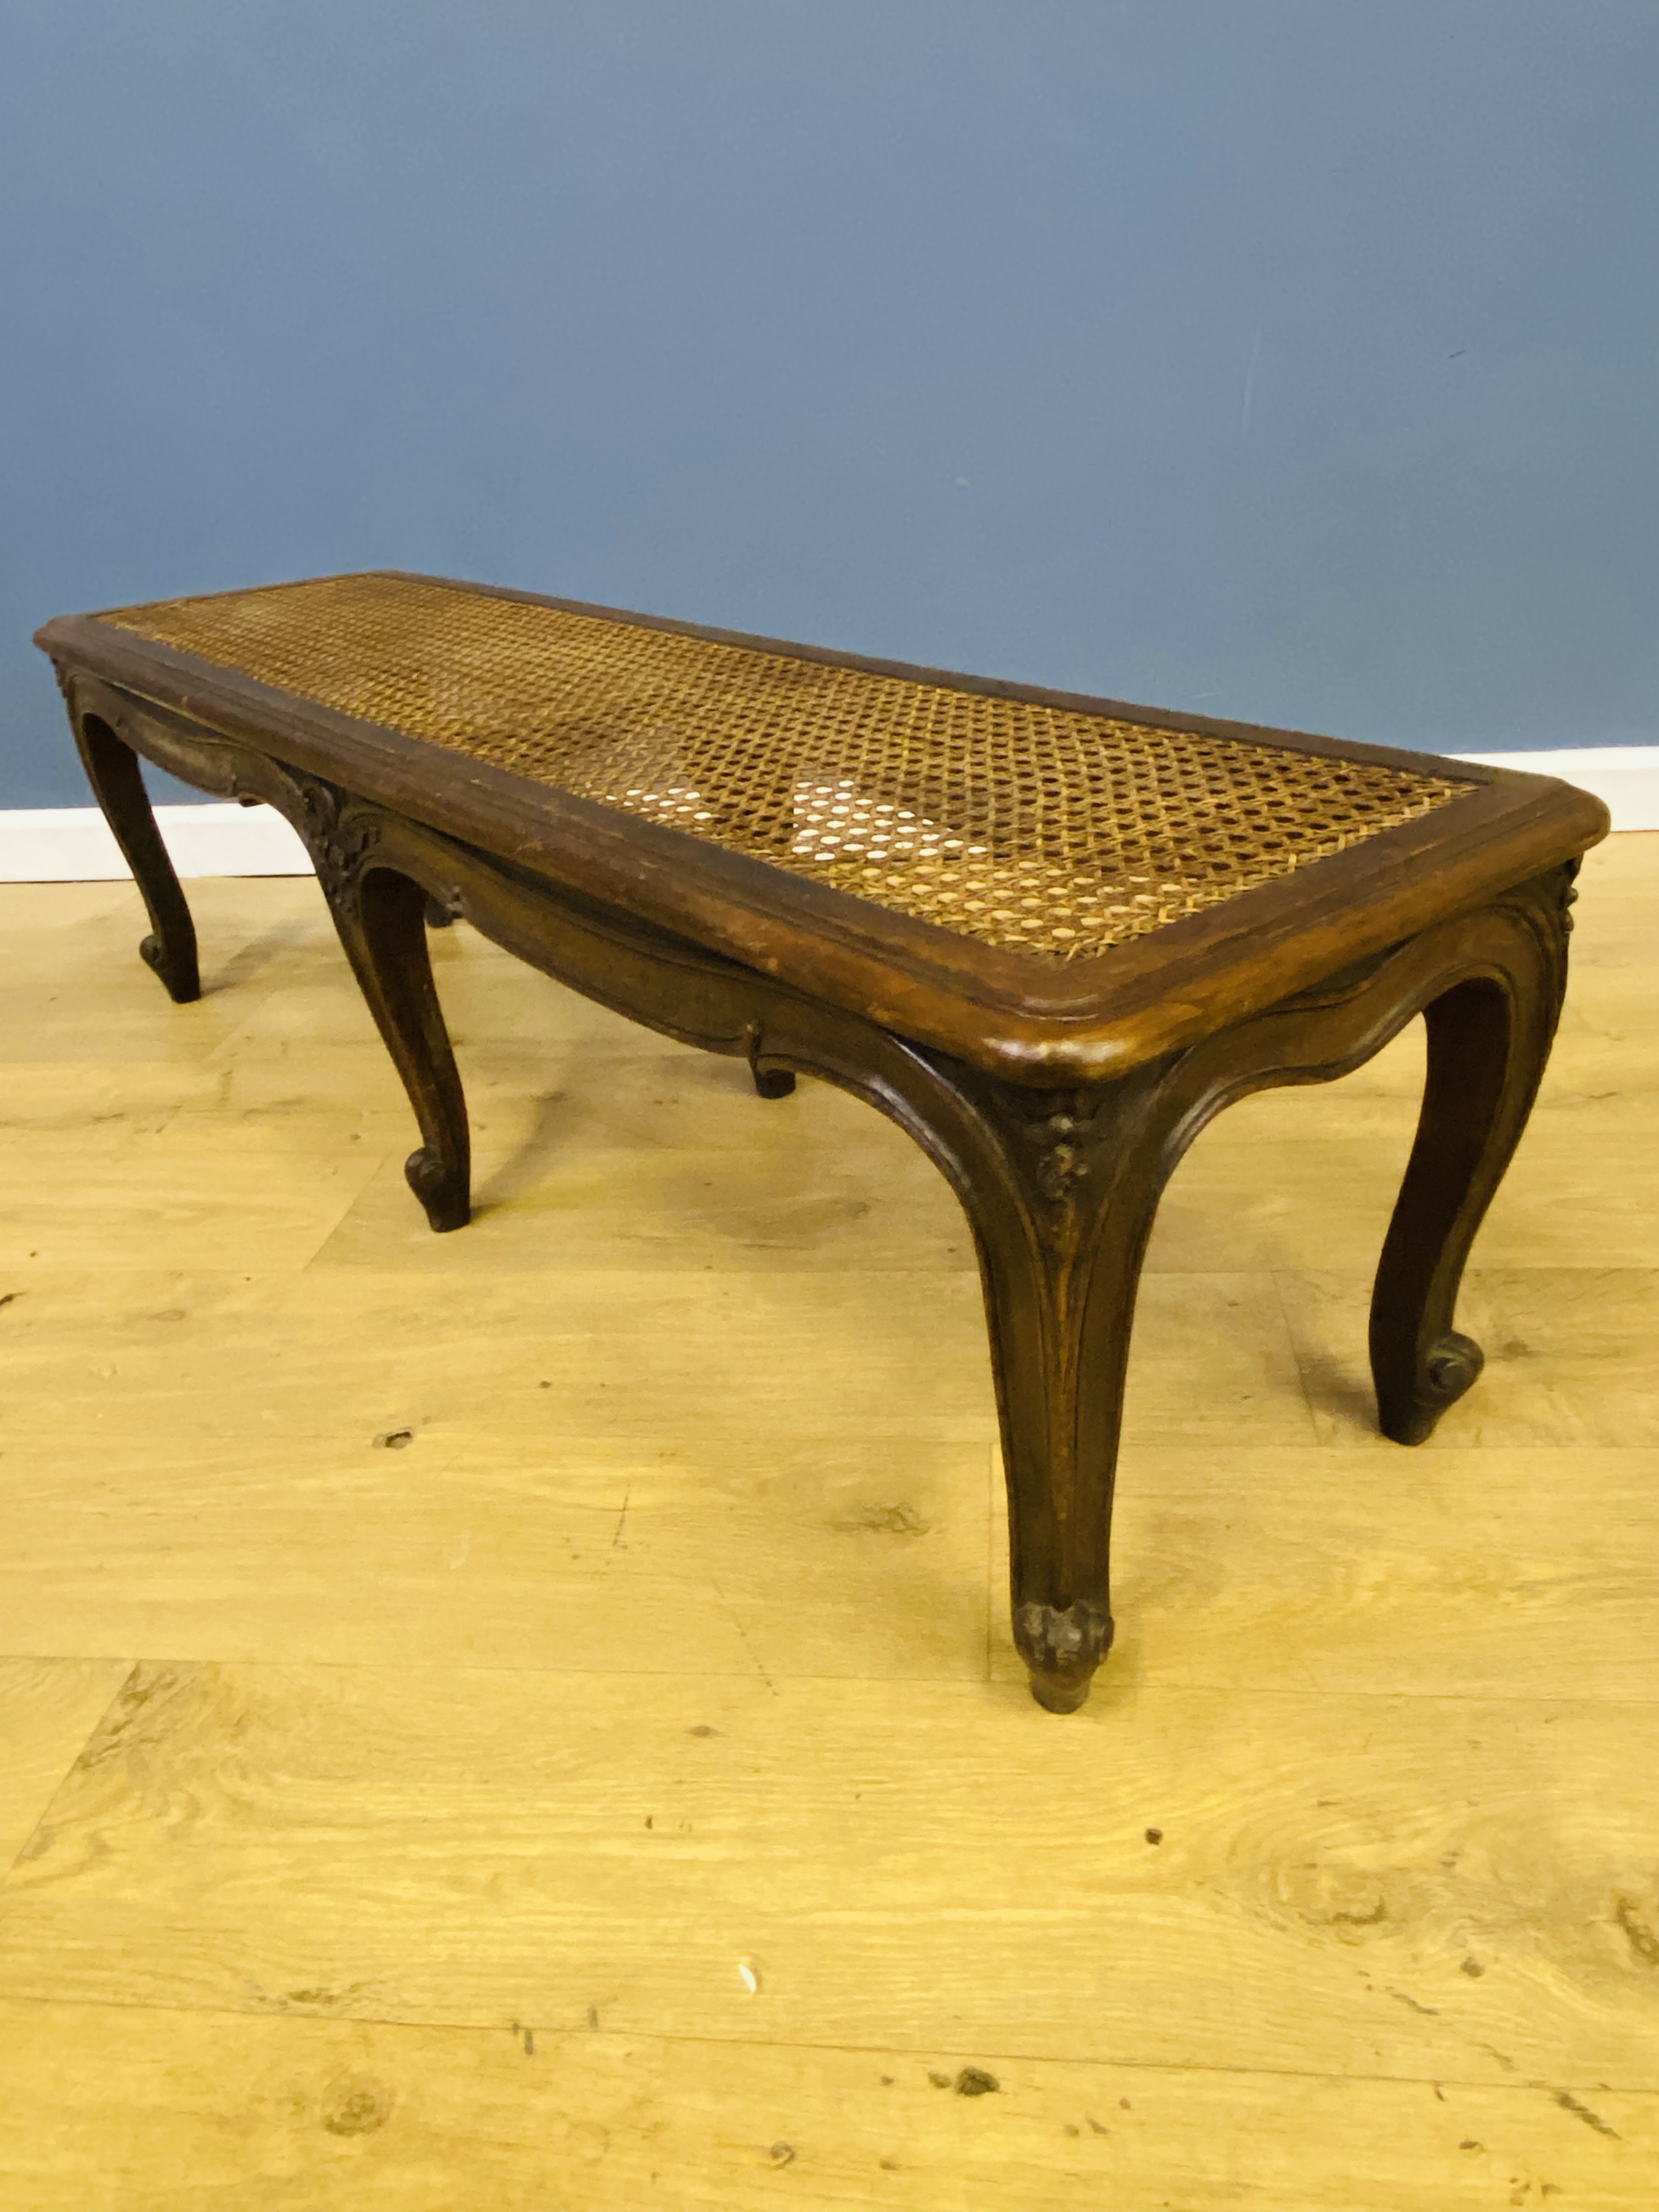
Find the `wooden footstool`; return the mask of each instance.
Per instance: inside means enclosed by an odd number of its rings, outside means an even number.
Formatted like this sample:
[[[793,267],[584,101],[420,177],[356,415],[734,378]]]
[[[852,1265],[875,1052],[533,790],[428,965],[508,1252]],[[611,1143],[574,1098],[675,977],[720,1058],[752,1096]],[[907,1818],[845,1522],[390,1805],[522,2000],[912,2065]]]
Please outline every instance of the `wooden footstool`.
[[[1011,1513],[1013,1633],[1043,1706],[1074,1711],[1111,1641],[1107,1559],[1114,1473],[1135,1286],[1161,1188],[1195,1135],[1224,1105],[1260,1087],[1342,1076],[1425,1011],[1430,1052],[1421,1123],[1375,1279],[1370,1346],[1382,1430],[1414,1444],[1479,1374],[1482,1354],[1452,1323],[1468,1248],[1527,1120],[1562,1003],[1572,875],[1608,819],[1595,798],[1550,779],[872,660],[505,591],[381,572],[62,618],[44,629],[88,775],[149,908],[143,955],[177,1000],[199,992],[193,926],[144,794],[137,755],[212,793],[276,805],[304,837],[351,963],[408,1091],[422,1138],[407,1176],[438,1231],[468,1220],[469,1127],[425,947],[427,921],[459,916],[550,975],[675,1038],[747,1058],[763,1097],[781,1097],[805,1072],[854,1091],[908,1129],[950,1179],[974,1227],[987,1303]]]

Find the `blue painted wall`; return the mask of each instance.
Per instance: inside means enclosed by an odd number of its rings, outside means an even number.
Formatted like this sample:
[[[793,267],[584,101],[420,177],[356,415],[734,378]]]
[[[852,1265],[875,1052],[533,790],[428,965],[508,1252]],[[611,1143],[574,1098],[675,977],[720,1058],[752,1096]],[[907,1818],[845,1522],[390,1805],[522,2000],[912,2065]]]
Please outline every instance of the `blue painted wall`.
[[[1220,713],[1452,750],[1655,740],[1658,9],[1647,0],[10,0],[0,35],[0,805],[76,804],[83,795],[31,629],[52,612],[374,563],[458,573],[762,631]]]

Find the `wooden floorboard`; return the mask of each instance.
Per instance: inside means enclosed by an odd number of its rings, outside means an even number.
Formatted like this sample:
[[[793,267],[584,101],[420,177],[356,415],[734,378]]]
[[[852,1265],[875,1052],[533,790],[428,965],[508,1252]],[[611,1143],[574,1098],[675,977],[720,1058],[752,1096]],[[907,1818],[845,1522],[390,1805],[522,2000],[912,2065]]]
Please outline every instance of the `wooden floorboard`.
[[[1649,1807],[1659,1754],[1659,1705],[1103,1687],[1076,1726],[1033,1726],[1024,1687],[836,1680],[212,1665],[153,1662],[137,1668],[0,1887],[0,1990],[16,1995],[484,2027],[512,2017],[564,2032],[596,2013],[612,2029],[733,2040],[984,2044],[1035,2055],[1502,2081],[1511,2074],[1634,2090],[1651,2086],[1659,1899]]]
[[[0,2041],[14,2094],[0,2108],[0,2170],[29,2212],[308,2212],[319,2204],[388,2212],[597,2212],[665,2204],[684,2212],[1009,2212],[1125,2206],[1187,2212],[1315,2212],[1370,2204],[1395,2212],[1477,2212],[1509,2206],[1612,2212],[1649,2202],[1659,2143],[1659,2097],[1599,2090],[1579,2096],[1544,2083],[1486,2084],[1049,2061],[954,2043],[926,2049],[716,2044],[587,2030],[556,2036],[514,2021],[478,2031],[51,2002],[0,2002]]]
[[[1483,1382],[1416,1455],[1376,1437],[1364,1369],[1366,1280],[1411,1133],[1422,1051],[1413,1032],[1346,1084],[1249,1101],[1206,1133],[1173,1183],[1150,1257],[1133,1364],[1117,1533],[1119,1642],[1084,1715],[1056,1721],[1029,1702],[1008,1641],[994,1408],[969,1242],[948,1192],[896,1130],[822,1086],[761,1103],[740,1066],[684,1052],[570,996],[458,928],[433,944],[475,1117],[481,1214],[465,1235],[432,1239],[400,1181],[408,1115],[309,882],[195,884],[207,994],[173,1008],[134,957],[143,923],[124,885],[0,886],[0,2200],[9,2212],[371,2206],[401,2212],[629,2208],[1170,2212],[1449,2212],[1493,2205],[1651,2212],[1659,2187],[1659,836],[1613,839],[1587,865],[1569,1012],[1534,1123],[1476,1252],[1460,1318],[1487,1346]]]
[[[0,1867],[8,1867],[33,1835],[60,1782],[131,1670],[125,1659],[0,1658]]]

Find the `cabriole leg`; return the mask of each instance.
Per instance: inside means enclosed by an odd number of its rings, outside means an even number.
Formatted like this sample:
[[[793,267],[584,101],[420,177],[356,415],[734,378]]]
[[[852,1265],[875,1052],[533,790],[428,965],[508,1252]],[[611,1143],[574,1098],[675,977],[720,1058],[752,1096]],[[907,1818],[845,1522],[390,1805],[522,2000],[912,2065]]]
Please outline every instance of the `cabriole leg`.
[[[1010,1516],[1012,1630],[1038,1703],[1058,1714],[1078,1710],[1111,1642],[1109,1533],[1133,1312],[1141,1263],[1158,1197],[1175,1157],[1163,1097],[1169,1062],[1142,1068],[1114,1085],[1082,1091],[1030,1091],[988,1080],[928,1054],[927,1062],[950,1086],[949,1110],[941,1088],[909,1121],[954,1182],[975,1230],[985,1292],[998,1397]]]
[[[141,957],[157,975],[175,1003],[188,1003],[200,997],[197,943],[192,920],[173,864],[159,833],[136,753],[97,715],[70,715],[79,753],[102,812],[132,872],[152,925],[139,947]]]
[[[373,867],[324,887],[340,938],[413,1107],[423,1141],[405,1164],[406,1178],[437,1232],[460,1228],[470,1219],[470,1134],[462,1085],[434,987],[426,940],[428,894],[414,879],[384,867]]]
[[[1482,976],[1460,982],[1427,1006],[1428,1072],[1417,1136],[1378,1267],[1370,1314],[1370,1347],[1381,1428],[1395,1442],[1413,1445],[1426,1440],[1442,1413],[1474,1383],[1484,1363],[1480,1346],[1453,1328],[1455,1297],[1472,1242],[1521,1137],[1548,1056],[1559,1005],[1559,976],[1541,959],[1534,974],[1516,973],[1502,982]]]

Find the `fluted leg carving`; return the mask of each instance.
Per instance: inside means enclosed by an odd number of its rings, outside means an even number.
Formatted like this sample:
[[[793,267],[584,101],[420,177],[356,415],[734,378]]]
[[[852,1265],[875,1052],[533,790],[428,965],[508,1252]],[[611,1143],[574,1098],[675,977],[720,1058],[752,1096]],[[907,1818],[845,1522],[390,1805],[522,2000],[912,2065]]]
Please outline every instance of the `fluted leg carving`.
[[[137,755],[99,716],[70,713],[79,753],[100,807],[132,872],[148,912],[152,931],[140,942],[140,955],[177,1003],[192,1002],[200,996],[197,942],[192,920],[176,873],[156,826]]]

